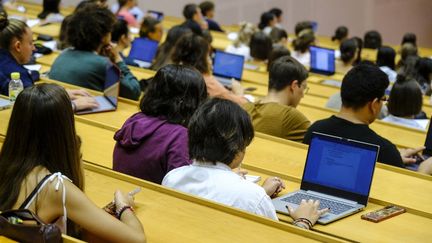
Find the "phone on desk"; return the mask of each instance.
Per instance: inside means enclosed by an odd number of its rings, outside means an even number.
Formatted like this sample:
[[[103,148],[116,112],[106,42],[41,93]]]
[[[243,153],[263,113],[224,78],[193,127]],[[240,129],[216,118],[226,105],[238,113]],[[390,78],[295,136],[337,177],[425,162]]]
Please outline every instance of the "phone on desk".
[[[390,218],[403,213],[407,211],[403,208],[397,206],[391,205],[378,210],[371,212],[365,214],[361,216],[362,219],[370,221],[377,223],[389,218]]]
[[[110,214],[111,215],[115,217],[116,217],[116,205],[114,199],[113,201],[109,203],[105,206],[104,205],[103,210]],[[136,194],[141,191],[141,187],[140,189],[139,187],[129,192],[128,195],[133,197]]]

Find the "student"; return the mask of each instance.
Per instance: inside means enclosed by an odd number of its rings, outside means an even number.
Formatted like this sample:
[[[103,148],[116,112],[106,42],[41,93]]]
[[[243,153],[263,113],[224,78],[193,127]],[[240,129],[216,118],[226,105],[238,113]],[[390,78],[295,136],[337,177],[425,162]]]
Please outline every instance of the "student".
[[[189,124],[189,150],[190,156],[193,161],[192,165],[180,167],[169,172],[163,180],[162,184],[169,187],[243,210],[272,219],[277,220],[275,209],[270,198],[275,196],[286,186],[279,178],[273,177],[266,179],[261,187],[251,182],[247,181],[240,175],[231,170],[239,168],[244,157],[246,148],[254,138],[254,131],[248,114],[239,106],[231,101],[214,98],[204,103],[195,113],[192,117]],[[306,207],[310,209],[309,213],[299,216],[309,219],[313,225],[326,210],[317,210],[317,208],[311,208],[312,201],[307,207],[304,202],[296,211],[289,209],[290,214],[295,220],[299,217],[298,212]],[[295,221],[297,226],[302,227]]]
[[[407,63],[408,65],[407,61],[409,57],[419,58],[418,54],[418,50],[417,47],[410,43],[407,43],[403,44],[401,49],[400,51],[401,57],[399,61],[396,66],[396,69],[398,73],[407,73],[406,69]]]
[[[160,45],[158,47],[154,61],[150,69],[157,71],[160,68],[169,63],[171,63],[171,56],[176,42],[184,35],[192,32],[189,28],[182,26],[178,25],[173,27],[168,31],[168,32],[167,36],[164,42]]]
[[[301,142],[310,124],[307,118],[299,111],[296,108],[307,91],[307,82],[308,72],[300,63],[293,58],[288,56],[284,56],[274,61],[269,71],[269,77],[268,94],[262,99],[254,103],[248,103],[243,106],[251,117],[255,131],[290,140]]]
[[[28,63],[32,56],[32,52],[35,48],[33,44],[33,35],[31,29],[22,21],[15,19],[7,20],[7,14],[4,12],[0,14],[0,94],[8,96],[9,92],[8,88],[11,77],[11,73],[18,72],[25,88],[35,85],[34,82],[38,81],[40,76],[38,71],[31,71],[25,68],[23,64]],[[80,110],[97,107],[98,105],[94,99],[86,91],[80,90],[68,90],[68,94],[72,100],[72,105],[75,110]]]
[[[407,33],[405,34],[404,34],[401,44],[402,45],[403,45],[407,43],[409,43],[415,46],[416,48],[417,46],[417,42],[416,44],[417,39],[416,35],[413,33]]]
[[[335,34],[331,38],[334,43],[335,41],[340,44],[345,40],[348,39],[348,35],[349,31],[347,27],[345,26],[340,26],[335,30]]]
[[[262,64],[266,63],[272,50],[273,46],[272,41],[269,36],[260,31],[253,34],[251,38],[249,46],[250,48],[250,54],[253,59],[251,62],[257,64]]]
[[[43,0],[43,8],[42,12],[38,14],[38,18],[43,20],[43,23],[60,23],[63,21],[64,17],[60,12],[60,4],[61,0]]]
[[[218,23],[214,20],[215,12],[215,6],[213,2],[209,1],[205,1],[201,3],[200,3],[199,7],[201,10],[202,15],[206,21],[208,25],[208,29],[212,31],[224,32],[223,30]]]
[[[145,238],[143,227],[132,211],[133,198],[118,190],[115,193],[114,198],[118,219],[114,218],[92,202],[83,192],[84,184],[84,175],[82,165],[79,138],[76,133],[73,114],[68,96],[64,89],[54,84],[42,84],[27,88],[18,96],[13,108],[5,140],[0,153],[0,177],[9,179],[0,181],[0,210],[17,209],[28,209],[36,213],[40,219],[47,223],[54,223],[61,229],[62,233],[77,236],[77,225],[99,238],[111,241],[144,242]],[[26,203],[31,197],[32,190],[36,193],[33,199]]]
[[[276,22],[275,27],[279,28],[280,29],[284,28],[282,27],[283,17],[283,11],[279,8],[273,8],[269,10],[269,12],[276,16]]]
[[[171,59],[172,59],[173,63],[191,66],[197,69],[204,77],[208,93],[210,97],[219,97],[231,100],[239,104],[243,104],[247,102],[247,99],[243,97],[243,89],[238,81],[233,81],[232,88],[232,92],[225,88],[212,74],[210,54],[210,45],[205,39],[193,33],[185,35],[178,40],[174,48]]]
[[[420,85],[423,93],[429,96],[431,95],[431,91],[432,73],[432,59],[424,57],[422,58],[417,58],[417,61],[415,65],[414,77]]]
[[[126,21],[122,19],[117,19],[113,26],[111,34],[111,42],[115,44],[114,46],[114,50],[118,52],[123,61],[127,58],[122,54],[124,50],[131,46],[131,42],[132,40],[129,31],[128,25]]]
[[[199,72],[185,66],[169,64],[161,68],[153,78],[140,104],[141,112],[135,114],[127,120],[120,130],[115,133],[114,138],[116,142],[113,155],[113,169],[120,172],[160,184],[166,173],[178,167],[190,164],[188,149],[187,125],[191,116],[198,107],[207,97],[206,85],[202,76]]]
[[[391,90],[389,100],[387,104],[389,115],[382,120],[384,121],[422,130],[426,130],[428,119],[415,119],[416,115],[420,114],[422,109],[423,101],[423,96],[422,91],[418,83],[413,79],[407,78],[402,75],[398,75],[398,79]]]
[[[357,56],[357,60],[355,61],[355,65],[360,64],[362,61],[362,56],[363,42],[362,38],[356,36],[351,38],[354,39],[357,43],[358,51]]]
[[[382,41],[381,34],[377,31],[367,31],[364,37],[364,48],[373,49],[377,49],[382,46]]]
[[[297,38],[303,30],[308,30],[313,32],[313,25],[311,21],[302,21],[297,23],[296,22],[295,29],[295,34]]]
[[[68,42],[74,47],[65,50],[59,55],[52,65],[49,77],[60,81],[83,87],[100,91],[104,89],[106,71],[108,67],[114,64],[118,66],[122,74],[120,80],[120,96],[130,99],[138,100],[141,92],[139,81],[133,75],[118,53],[110,44],[112,27],[115,22],[114,16],[108,9],[94,8],[86,10],[79,11],[72,16],[67,29]]]
[[[163,34],[163,30],[162,23],[156,19],[152,17],[148,16],[149,17],[145,17],[142,23],[140,28],[139,35],[142,38],[146,38],[159,42],[161,41]]]
[[[298,38],[293,41],[293,45],[294,49],[292,56],[298,61],[305,66],[309,67],[310,65],[310,56],[309,47],[315,43],[315,37],[313,31],[309,29],[304,29],[303,31],[299,33]]]
[[[277,22],[276,16],[272,13],[268,12],[266,12],[261,15],[260,21],[258,25],[258,27],[264,34],[269,35],[273,27],[275,27],[275,26]]]
[[[251,60],[250,51],[250,47],[249,47],[252,35],[253,35],[258,31],[257,27],[254,24],[250,23],[244,22],[240,24],[240,29],[237,35],[237,37],[235,41],[225,49],[226,52],[234,54],[241,55],[245,57],[245,61],[247,61]]]
[[[395,70],[395,61],[396,53],[394,49],[388,46],[383,46],[379,48],[378,49],[376,63],[378,65],[382,71],[386,73],[388,77],[390,82],[393,83],[397,80],[396,79],[397,74]]]
[[[129,12],[132,8],[136,6],[136,0],[118,0],[119,8],[118,12],[115,14],[120,17],[121,17],[125,20],[126,20],[129,26],[132,27],[138,28],[139,27],[139,23],[135,17]]]
[[[374,122],[380,112],[383,105],[386,100],[385,91],[389,83],[387,75],[376,66],[365,64],[359,64],[349,71],[345,76],[343,80],[341,89],[342,107],[338,113],[328,118],[314,123],[308,130],[304,138],[303,142],[309,145],[311,138],[312,132],[318,132],[360,141],[375,144],[380,146],[380,152],[378,158],[379,162],[397,167],[404,168],[406,164],[414,163],[416,160],[412,157],[424,148],[409,149],[398,151],[395,145],[388,140],[380,136],[368,127]],[[419,169],[419,173],[424,171]]]
[[[183,15],[185,18],[185,22],[182,23],[182,26],[186,27],[192,30],[192,32],[199,35],[203,35],[203,31],[208,29],[208,27],[207,23],[203,18],[200,8],[195,4],[186,4],[183,10]]]
[[[138,23],[142,21],[144,19],[145,15],[143,11],[136,5],[134,6],[128,10],[129,13],[134,16],[136,20]],[[117,2],[111,6],[111,10],[114,14],[118,12],[119,10],[119,3]]]
[[[267,65],[267,70],[269,73],[270,69],[270,68],[274,61],[275,61],[281,57],[286,56],[290,56],[291,54],[289,50],[283,45],[274,45],[274,46],[271,53],[270,53]]]
[[[272,38],[273,45],[281,45],[286,46],[288,42],[288,36],[287,32],[283,29],[279,28],[272,28],[272,29],[269,36],[270,36],[271,40]]]
[[[340,52],[341,54],[340,59],[342,60],[337,60],[336,63],[336,71],[343,74],[347,73],[355,64],[356,60],[357,60],[358,50],[357,42],[353,39],[347,39],[342,42],[340,46]]]

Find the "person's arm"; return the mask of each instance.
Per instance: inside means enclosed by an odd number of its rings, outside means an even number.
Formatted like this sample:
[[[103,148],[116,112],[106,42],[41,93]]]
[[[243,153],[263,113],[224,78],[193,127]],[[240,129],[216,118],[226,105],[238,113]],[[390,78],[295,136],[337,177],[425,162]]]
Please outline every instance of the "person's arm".
[[[419,166],[418,171],[420,173],[431,175],[432,175],[432,157],[422,162],[421,163]]]
[[[305,229],[309,229],[314,225],[321,215],[325,214],[326,213],[331,209],[327,208],[324,209],[320,210],[319,211],[319,206],[320,202],[311,200],[307,201],[302,199],[301,203],[297,209],[295,211],[292,207],[288,206],[287,207],[289,215],[294,219],[294,220],[293,224],[298,227],[304,228]]]
[[[112,242],[145,242],[146,240],[143,227],[138,219],[130,209],[126,209],[121,215],[120,220],[110,215],[90,201],[88,197],[83,192],[70,182],[65,180],[66,196],[67,217],[87,231],[102,239]],[[131,201],[120,191],[116,191],[115,196],[115,202],[117,207],[122,207],[127,205],[131,205]],[[61,190],[56,194],[61,195]],[[61,200],[61,196],[60,195],[57,201]],[[59,201],[56,203],[62,205]]]
[[[423,147],[404,149],[399,149],[400,155],[404,164],[411,164],[416,162],[416,158],[413,157],[418,154],[425,149],[424,145]]]
[[[213,76],[209,75],[208,76],[204,76],[209,96],[214,97],[218,97],[230,100],[240,105],[241,105],[248,102],[247,99],[241,96],[236,95],[228,90],[221,84],[213,77]]]
[[[276,177],[269,177],[263,182],[262,186],[264,189],[267,195],[272,198],[276,196],[280,192],[284,189],[285,189],[285,185],[283,181],[280,178]]]
[[[124,61],[121,60],[116,63],[119,68],[120,68],[122,76],[121,81],[120,96],[130,99],[137,100],[139,99],[141,92],[140,84],[136,77],[133,75],[127,66],[124,62]]]

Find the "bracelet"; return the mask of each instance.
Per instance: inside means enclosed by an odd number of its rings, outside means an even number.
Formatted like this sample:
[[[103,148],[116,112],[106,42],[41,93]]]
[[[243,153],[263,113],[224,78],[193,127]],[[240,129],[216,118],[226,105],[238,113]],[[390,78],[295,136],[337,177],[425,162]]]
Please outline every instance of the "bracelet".
[[[300,222],[296,221],[298,222],[293,222],[293,225],[298,227],[301,228],[308,230],[310,229],[307,224],[303,223],[304,222]]]
[[[313,224],[312,223],[309,219],[303,218],[299,218],[295,220],[294,223],[294,224],[298,223],[302,223],[308,226],[308,229],[312,228]]]
[[[71,101],[73,112],[75,112],[77,108],[76,105],[74,101]]]
[[[118,219],[121,219],[121,216],[125,210],[126,211],[128,209],[130,209],[133,213],[134,211],[134,210],[132,206],[124,206],[122,207],[118,210],[116,210],[116,215]]]

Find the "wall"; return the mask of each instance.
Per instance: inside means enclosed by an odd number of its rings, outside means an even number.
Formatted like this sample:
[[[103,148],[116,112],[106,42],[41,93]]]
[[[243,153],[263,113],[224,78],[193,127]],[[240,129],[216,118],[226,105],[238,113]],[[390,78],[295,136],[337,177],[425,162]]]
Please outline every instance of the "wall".
[[[216,19],[223,24],[234,24],[243,20],[258,23],[260,14],[274,6],[281,8],[284,12],[284,25],[289,32],[293,32],[295,23],[302,20],[314,20],[319,23],[318,34],[331,36],[338,25],[346,25],[350,30],[350,35],[357,35],[362,37],[367,30],[375,29],[382,33],[384,42],[392,44],[399,44],[404,33],[409,32],[413,32],[417,34],[419,46],[432,47],[432,29],[428,24],[432,23],[432,0],[214,0],[217,8]],[[168,15],[181,16],[182,7],[187,3],[200,1],[186,0],[139,0],[139,6],[143,9],[148,9],[161,10]],[[63,0],[64,5],[76,4],[80,0]],[[32,0],[40,3],[43,0]]]

